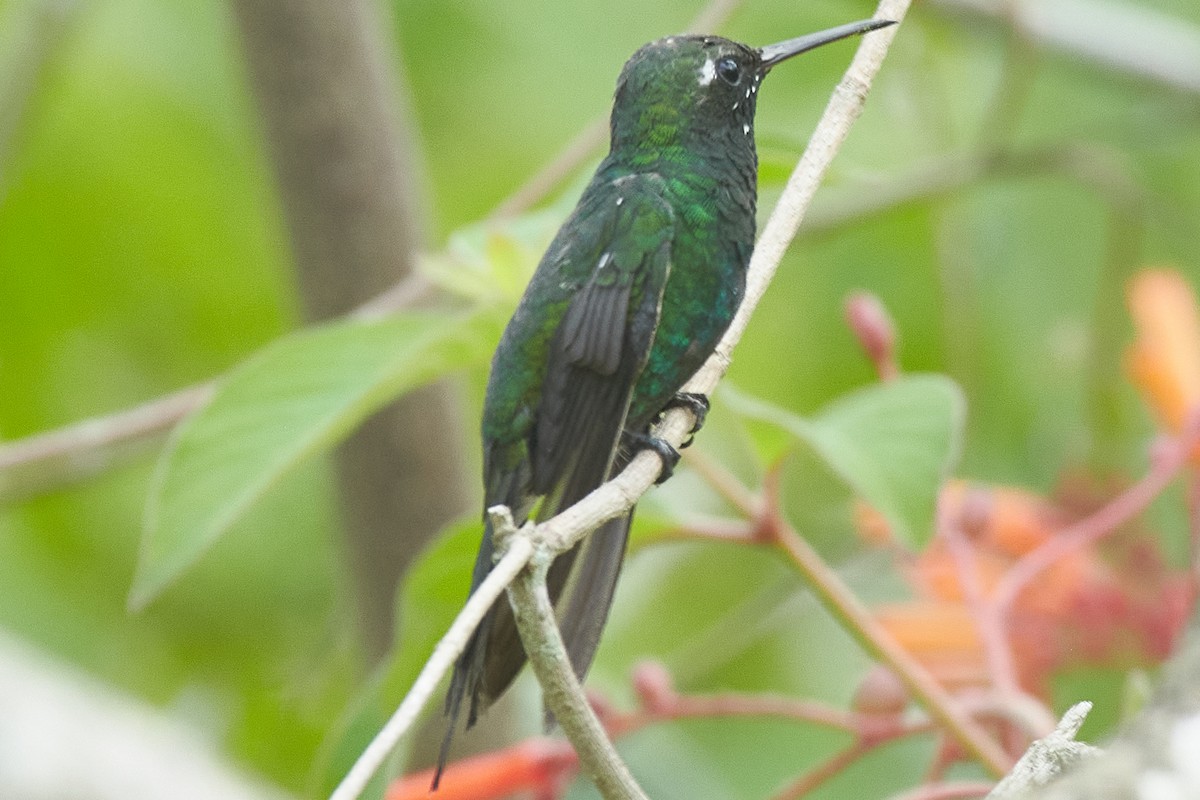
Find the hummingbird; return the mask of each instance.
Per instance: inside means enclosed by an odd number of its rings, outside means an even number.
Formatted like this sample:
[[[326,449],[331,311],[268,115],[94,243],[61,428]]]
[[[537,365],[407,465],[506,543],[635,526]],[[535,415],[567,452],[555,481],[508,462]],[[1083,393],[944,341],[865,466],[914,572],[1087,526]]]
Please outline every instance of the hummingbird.
[[[822,45],[893,24],[891,20],[863,20],[756,49],[715,35],[676,35],[640,47],[618,77],[610,123],[610,150],[538,265],[496,349],[487,386],[482,423],[484,506],[507,505],[517,523],[546,519],[578,501],[623,468],[639,449],[651,447],[663,456],[663,481],[680,456],[668,443],[650,436],[650,427],[665,410],[679,403],[693,408],[698,428],[708,404],[705,397],[679,391],[712,353],[741,303],[756,230],[757,162],[754,128],[757,95],[762,80],[778,63]],[[552,564],[546,581],[571,662],[581,681],[591,664],[610,606],[626,547],[632,511],[602,526]],[[436,789],[463,704],[467,703],[467,727],[511,685],[526,659],[509,604],[502,598],[493,605],[456,663],[445,706],[449,723],[433,784]],[[496,549],[485,510],[484,532],[473,573],[472,592],[492,569]]]

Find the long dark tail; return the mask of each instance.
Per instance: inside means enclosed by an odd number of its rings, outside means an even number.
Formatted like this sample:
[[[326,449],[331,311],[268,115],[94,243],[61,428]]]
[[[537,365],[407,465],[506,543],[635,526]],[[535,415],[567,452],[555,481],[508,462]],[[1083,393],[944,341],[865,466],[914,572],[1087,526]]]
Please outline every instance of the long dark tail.
[[[548,590],[558,612],[560,629],[575,672],[583,680],[593,660],[611,605],[627,542],[632,513],[604,524],[573,549],[556,559],[548,574]],[[446,701],[445,712],[450,722],[442,744],[432,786],[436,789],[448,758],[449,748],[465,699],[468,705],[466,727],[472,727],[481,713],[504,692],[517,676],[526,659],[507,598],[500,598],[489,611],[456,664]],[[491,567],[493,552],[490,525],[485,525],[484,539],[475,568],[473,587],[478,585]]]

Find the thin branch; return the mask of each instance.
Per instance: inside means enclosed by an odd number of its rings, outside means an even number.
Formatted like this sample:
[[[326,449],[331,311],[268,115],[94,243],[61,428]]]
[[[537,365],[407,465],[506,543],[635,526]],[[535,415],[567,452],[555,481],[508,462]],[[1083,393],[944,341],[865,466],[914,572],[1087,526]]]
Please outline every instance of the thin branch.
[[[895,641],[841,579],[791,526],[781,521],[777,525],[775,540],[803,575],[819,601],[842,622],[842,627],[850,633],[866,651],[893,670],[911,694],[944,729],[990,772],[998,778],[1009,770],[1010,760],[999,746],[976,722],[963,712],[954,699],[911,654]]]
[[[994,612],[994,608],[987,600],[979,573],[975,550],[971,542],[956,520],[939,519],[938,529],[955,563],[966,604],[976,624],[984,650],[991,681],[1004,693],[1015,693],[1020,690],[1012,649],[1001,617]],[[949,516],[939,513],[939,517]]]
[[[839,751],[810,771],[805,773],[782,790],[773,796],[771,800],[796,800],[807,795],[832,778],[842,772],[849,766],[873,749],[876,745],[859,740]]]
[[[52,487],[83,480],[108,469],[128,452],[138,452],[154,437],[165,433],[181,419],[205,403],[215,391],[215,382],[211,381],[183,389],[121,412],[95,417],[44,433],[16,440],[0,447],[0,503],[15,501]]]
[[[1051,734],[1033,743],[1008,775],[995,786],[987,796],[989,800],[1021,797],[1031,788],[1044,785],[1075,764],[1098,753],[1098,748],[1074,740],[1092,707],[1091,702],[1081,702],[1068,709],[1055,729]]]
[[[1088,517],[1072,525],[1026,555],[1002,576],[993,590],[992,604],[1001,618],[1006,618],[1020,592],[1039,574],[1065,555],[1087,546],[1110,534],[1140,514],[1180,473],[1188,463],[1193,449],[1200,440],[1200,413],[1194,413],[1182,434],[1160,452],[1148,474]]]
[[[581,767],[606,800],[649,800],[623,762],[587,699],[576,675],[560,633],[554,609],[548,594],[546,576],[554,555],[542,551],[529,567],[521,572],[509,588],[517,626],[532,667],[541,686],[545,702],[579,755]],[[509,531],[515,533],[511,517],[504,507],[489,510],[493,515],[493,529],[501,536],[504,532],[502,525],[496,523],[496,511],[503,512]]]
[[[375,773],[382,765],[401,738],[410,728],[464,648],[470,637],[488,611],[517,574],[528,564],[534,553],[534,546],[529,538],[517,536],[511,538],[505,551],[486,578],[472,594],[446,633],[439,642],[397,710],[364,751],[331,795],[329,800],[354,800],[360,796]]]
[[[721,464],[701,450],[689,449],[683,452],[683,459],[703,480],[735,509],[748,518],[755,518],[761,506],[761,500],[739,479]]]

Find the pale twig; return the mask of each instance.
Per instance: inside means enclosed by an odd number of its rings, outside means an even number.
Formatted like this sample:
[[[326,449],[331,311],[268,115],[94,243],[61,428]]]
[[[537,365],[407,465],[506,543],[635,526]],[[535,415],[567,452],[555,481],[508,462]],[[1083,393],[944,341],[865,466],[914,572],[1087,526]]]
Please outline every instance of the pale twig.
[[[987,800],[998,800],[1023,796],[1032,788],[1044,785],[1075,764],[1098,753],[1098,748],[1074,740],[1092,707],[1091,702],[1080,702],[1068,709],[1053,732],[1044,738],[1033,742],[1009,774],[992,789]]]
[[[126,410],[81,421],[62,428],[16,440],[0,446],[0,503],[18,500],[37,493],[48,486],[56,486],[81,480],[108,469],[128,453],[139,452],[147,441],[166,432],[181,419],[205,403],[215,391],[215,382],[210,381],[180,390]]]
[[[87,419],[61,428],[0,444],[0,503],[17,500],[40,491],[46,486],[86,479],[119,463],[127,453],[141,452],[140,446],[168,432],[183,419],[200,408],[213,396],[220,380],[216,378],[184,388],[128,409]],[[350,313],[350,318],[371,319],[417,304],[430,295],[430,281],[422,274],[412,274]]]
[[[354,800],[362,794],[370,780],[414,722],[465,647],[470,637],[488,611],[520,570],[528,564],[535,551],[531,539],[523,537],[512,537],[505,551],[486,578],[475,590],[436,647],[396,711],[360,756],[342,781],[330,796],[330,800]]]
[[[554,555],[540,550],[533,563],[516,577],[509,589],[518,629],[547,706],[563,729],[579,757],[582,770],[593,782],[605,800],[648,800],[622,760],[588,701],[576,675],[560,633],[554,609],[548,593],[546,577]],[[501,536],[504,530],[493,513],[493,529]],[[511,518],[502,506],[509,530],[515,535]]]

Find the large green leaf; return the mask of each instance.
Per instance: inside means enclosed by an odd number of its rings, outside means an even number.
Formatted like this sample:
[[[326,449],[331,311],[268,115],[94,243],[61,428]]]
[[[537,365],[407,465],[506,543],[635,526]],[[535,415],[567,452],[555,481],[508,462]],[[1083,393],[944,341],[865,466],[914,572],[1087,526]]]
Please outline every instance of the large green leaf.
[[[490,351],[498,321],[495,312],[483,310],[467,314],[409,313],[377,321],[347,320],[301,331],[274,342],[229,373],[210,402],[181,425],[159,461],[148,500],[140,559],[130,595],[131,606],[141,607],[194,562],[272,486],[293,468],[336,443],[363,419],[395,396],[456,368],[483,362]]]
[[[920,547],[932,534],[937,492],[959,455],[966,406],[958,385],[944,376],[914,375],[860,389],[834,402],[809,419],[727,388],[722,395],[741,414],[780,426],[809,446],[849,487],[886,518],[896,535],[911,546]]]

